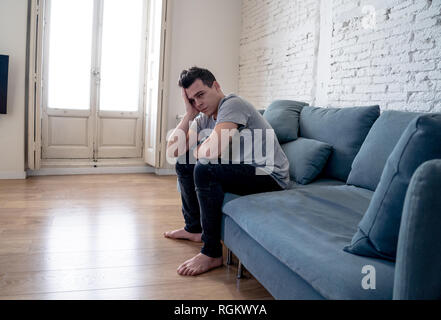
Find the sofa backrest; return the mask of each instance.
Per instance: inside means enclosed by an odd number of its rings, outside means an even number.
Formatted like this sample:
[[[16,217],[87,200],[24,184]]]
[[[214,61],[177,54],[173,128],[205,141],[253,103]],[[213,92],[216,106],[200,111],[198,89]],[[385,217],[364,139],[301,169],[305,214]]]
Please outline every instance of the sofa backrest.
[[[300,113],[302,109],[307,103],[291,100],[274,100],[268,107],[265,111],[263,115],[265,119],[271,126],[274,130],[280,144],[286,143],[298,139],[299,123]]]
[[[322,173],[324,177],[337,179],[342,181],[346,181],[351,170],[352,163],[372,126],[380,114],[380,109],[378,105],[376,106],[337,108],[326,108],[307,106],[303,107],[300,116],[300,136],[305,138],[318,140],[329,144],[334,148]]]

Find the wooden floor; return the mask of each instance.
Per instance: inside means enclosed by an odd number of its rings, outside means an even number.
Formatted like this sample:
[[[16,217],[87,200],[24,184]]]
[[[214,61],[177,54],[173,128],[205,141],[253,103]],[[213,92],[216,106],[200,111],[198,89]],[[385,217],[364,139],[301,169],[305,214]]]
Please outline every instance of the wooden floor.
[[[163,231],[183,227],[179,195],[176,190],[176,177],[147,174],[126,174],[122,175],[93,175],[32,177],[25,180],[0,180],[0,299],[272,299],[271,295],[247,272],[242,280],[235,279],[237,265],[225,266],[196,277],[179,276],[176,272],[177,265],[200,252],[200,244],[163,238]]]

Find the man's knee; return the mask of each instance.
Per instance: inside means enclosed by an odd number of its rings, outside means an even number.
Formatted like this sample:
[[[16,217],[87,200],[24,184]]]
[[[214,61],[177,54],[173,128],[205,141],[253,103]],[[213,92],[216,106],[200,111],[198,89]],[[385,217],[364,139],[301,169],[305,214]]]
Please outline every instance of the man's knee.
[[[193,175],[193,173],[195,166],[194,164],[184,164],[177,162],[175,166],[175,170],[178,176]]]
[[[211,182],[209,181],[213,182],[214,176],[214,171],[213,164],[202,162],[198,160],[195,166],[194,171],[194,179],[196,186],[205,186],[207,185]]]

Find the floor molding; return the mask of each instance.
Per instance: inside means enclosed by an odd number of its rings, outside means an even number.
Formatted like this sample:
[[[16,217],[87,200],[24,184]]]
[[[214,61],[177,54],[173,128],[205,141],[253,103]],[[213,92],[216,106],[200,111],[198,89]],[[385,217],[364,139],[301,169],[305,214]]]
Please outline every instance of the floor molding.
[[[156,169],[152,167],[148,166],[141,167],[137,166],[135,167],[98,167],[76,168],[43,168],[39,170],[27,170],[27,176],[37,176],[60,175],[70,175],[93,174],[119,174],[142,173],[154,173],[158,175],[176,175],[175,171],[172,169]]]
[[[26,179],[26,172],[24,171],[22,172],[0,172],[0,180],[7,180],[12,179],[10,180]]]
[[[158,175],[176,175],[176,173],[175,169],[155,169],[155,173]]]
[[[138,167],[99,167],[77,168],[43,168],[39,170],[28,170],[27,173],[28,176],[35,176],[58,175],[66,175],[89,174],[116,174],[139,173],[155,173],[155,169],[151,167],[142,167],[136,166]]]

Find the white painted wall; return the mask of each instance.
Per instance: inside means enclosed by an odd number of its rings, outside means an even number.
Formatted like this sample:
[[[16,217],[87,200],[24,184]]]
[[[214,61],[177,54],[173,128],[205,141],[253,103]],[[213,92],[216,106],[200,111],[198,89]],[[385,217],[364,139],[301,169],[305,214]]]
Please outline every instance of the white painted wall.
[[[241,28],[241,0],[170,0],[171,10],[171,19],[169,28],[170,43],[169,76],[169,93],[166,107],[167,117],[167,126],[166,133],[176,127],[176,117],[185,113],[185,109],[181,94],[181,90],[177,85],[180,74],[182,70],[195,66],[203,67],[209,69],[215,76],[225,94],[238,93],[239,61],[240,32]],[[173,167],[165,162],[164,169]]]
[[[8,96],[8,115],[0,115],[0,179],[10,179],[25,178],[25,162],[24,158],[25,142],[25,84],[26,62],[26,43],[27,21],[27,0],[0,0],[0,53],[5,54],[10,56],[9,71]]]
[[[239,56],[239,44],[241,25],[241,0],[171,0],[172,19],[170,28],[171,44],[171,50],[169,74],[168,121],[168,131],[176,126],[176,116],[185,113],[185,109],[182,99],[180,89],[177,84],[181,71],[195,65],[209,69],[215,75],[225,94],[238,92]]]

